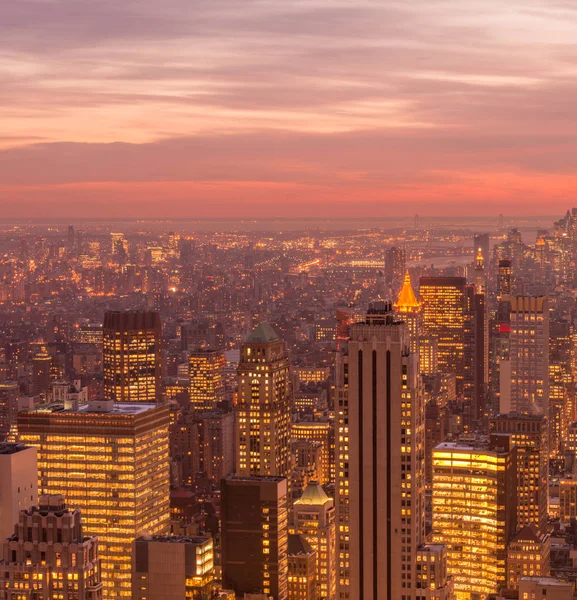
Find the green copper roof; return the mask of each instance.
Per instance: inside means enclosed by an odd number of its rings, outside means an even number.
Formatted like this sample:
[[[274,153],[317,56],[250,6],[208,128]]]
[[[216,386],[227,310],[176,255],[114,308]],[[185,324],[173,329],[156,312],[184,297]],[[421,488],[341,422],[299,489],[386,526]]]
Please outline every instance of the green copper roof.
[[[295,504],[305,504],[321,506],[331,499],[327,496],[319,482],[311,480],[308,485],[300,499],[295,502]]]
[[[270,324],[266,322],[262,322],[254,329],[248,337],[247,340],[248,343],[268,343],[278,341],[281,339]]]

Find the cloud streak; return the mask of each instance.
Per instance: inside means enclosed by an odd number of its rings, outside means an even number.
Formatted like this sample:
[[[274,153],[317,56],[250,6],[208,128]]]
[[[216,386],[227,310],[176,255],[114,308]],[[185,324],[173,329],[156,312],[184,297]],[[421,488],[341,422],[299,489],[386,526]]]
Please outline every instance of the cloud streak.
[[[500,201],[513,210],[519,197],[531,198],[536,211],[544,201],[567,203],[573,195],[577,132],[577,49],[574,43],[577,9],[564,0],[454,0],[402,2],[299,0],[281,4],[276,0],[164,0],[85,1],[79,0],[22,0],[0,4],[0,128],[0,200],[8,206],[35,207],[65,197],[60,211],[69,210],[73,195],[90,192],[100,205],[114,204],[117,211],[144,195],[154,211],[154,197],[189,214],[199,210],[203,192],[209,185],[216,212],[240,195],[248,210],[288,212],[303,198],[320,215],[331,203],[357,205],[387,208],[402,199],[408,212],[435,201],[462,207],[464,197],[471,213],[492,210]]]

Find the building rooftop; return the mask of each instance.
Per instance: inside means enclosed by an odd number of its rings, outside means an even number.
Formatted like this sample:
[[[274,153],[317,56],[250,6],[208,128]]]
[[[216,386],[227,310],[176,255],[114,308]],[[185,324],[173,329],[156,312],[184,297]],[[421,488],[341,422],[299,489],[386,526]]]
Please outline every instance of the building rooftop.
[[[421,304],[417,299],[412,286],[409,271],[407,270],[404,278],[404,282],[396,303],[394,305],[399,312],[409,312],[413,309],[420,308]]]
[[[302,535],[296,534],[288,534],[288,555],[311,554],[313,550],[308,542]]]
[[[147,535],[139,537],[134,541],[139,542],[151,542],[172,543],[174,544],[179,543],[183,544],[187,543],[196,544],[204,544],[212,540],[212,538],[207,536],[187,536],[171,535],[145,536]]]
[[[98,400],[94,400],[86,403],[80,404],[76,407],[66,408],[62,402],[56,402],[46,403],[24,411],[27,413],[57,413],[80,414],[91,414],[93,413],[134,415],[141,414],[158,406],[156,403],[141,403],[133,402],[115,403],[112,401]]]
[[[274,342],[282,340],[281,339],[270,324],[266,322],[261,322],[250,334],[247,339],[247,343],[269,343]]]
[[[21,443],[10,443],[6,442],[4,443],[0,443],[0,455],[10,455],[18,453],[31,448],[30,446],[27,446]]]
[[[308,505],[323,506],[327,502],[331,500],[326,494],[318,481],[311,480],[300,498],[294,503],[301,505]]]

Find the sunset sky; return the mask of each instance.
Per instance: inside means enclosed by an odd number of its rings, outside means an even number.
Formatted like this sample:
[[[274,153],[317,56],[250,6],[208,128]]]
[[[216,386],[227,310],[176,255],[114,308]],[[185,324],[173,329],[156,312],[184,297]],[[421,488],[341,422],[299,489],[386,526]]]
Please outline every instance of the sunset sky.
[[[425,215],[553,214],[577,204],[577,1],[568,0],[0,0],[0,216],[141,217],[317,216],[322,217]]]

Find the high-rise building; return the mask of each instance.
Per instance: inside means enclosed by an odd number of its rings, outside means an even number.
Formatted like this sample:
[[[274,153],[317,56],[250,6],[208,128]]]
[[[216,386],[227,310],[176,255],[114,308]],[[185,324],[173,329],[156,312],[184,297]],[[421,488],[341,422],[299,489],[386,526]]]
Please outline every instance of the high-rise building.
[[[531,576],[548,577],[550,573],[550,538],[549,534],[539,532],[533,524],[520,529],[509,543],[507,551],[507,589],[518,590],[520,581],[523,576]]]
[[[533,524],[542,532],[545,531],[548,515],[548,471],[549,467],[548,450],[547,423],[545,417],[517,414],[497,415],[490,422],[490,432],[510,435],[512,442],[517,448],[517,527],[521,528]]]
[[[144,534],[164,534],[168,532],[170,516],[169,497],[169,462],[168,443],[169,407],[163,404],[117,403],[110,401],[91,401],[83,405],[67,407],[57,403],[41,405],[37,408],[19,413],[18,418],[19,439],[23,442],[37,447],[39,487],[42,493],[50,492],[63,495],[70,503],[82,509],[84,527],[87,535],[98,535],[105,599],[131,598],[131,584],[130,547],[132,540]]]
[[[16,443],[0,443],[0,541],[12,535],[14,525],[18,520],[19,512],[37,504],[38,496],[38,473],[36,448]]]
[[[334,452],[330,449],[334,441],[334,428],[331,423],[319,421],[300,421],[292,424],[291,429],[291,438],[301,440],[309,440],[321,443],[321,461],[318,476],[319,482],[323,485],[330,481],[334,481]]]
[[[480,250],[488,266],[490,259],[490,236],[487,232],[482,234],[478,234],[473,237],[473,247],[475,254]]]
[[[417,552],[416,563],[417,581],[416,585],[417,589],[416,600],[455,600],[452,576],[447,573],[447,548],[442,544],[428,544],[420,547]]]
[[[424,406],[418,371],[418,357],[410,352],[409,332],[405,323],[397,321],[390,302],[379,302],[371,306],[363,322],[352,324],[345,365],[338,370],[343,374],[337,392],[338,409],[336,438],[337,470],[339,579],[338,592],[340,598],[372,600],[410,600],[415,598],[415,563],[417,549],[424,537]]]
[[[52,357],[46,352],[38,352],[32,359],[32,380],[30,394],[31,395],[45,394],[50,382],[50,372],[52,364]]]
[[[16,417],[18,410],[18,398],[20,395],[20,389],[18,383],[13,381],[2,381],[0,384],[0,439],[4,436],[9,433],[12,427],[16,422]]]
[[[511,281],[511,259],[504,259],[500,260],[499,259],[497,281],[497,298],[500,300],[511,295],[512,290]]]
[[[484,418],[489,411],[486,402],[489,379],[489,329],[487,293],[486,285],[485,262],[481,249],[479,249],[476,259],[474,277],[473,315],[474,339],[474,389],[472,419],[478,422]]]
[[[319,599],[335,600],[337,591],[337,562],[336,539],[336,528],[334,500],[326,495],[318,481],[311,481],[300,498],[294,504],[292,509],[289,530],[294,533],[300,534],[316,552],[316,581]]]
[[[516,530],[516,453],[509,436],[493,435],[490,441],[466,442],[443,442],[433,450],[433,542],[447,545],[448,571],[453,575],[455,592],[459,600],[476,600],[496,591],[506,583],[506,547]]]
[[[549,365],[549,313],[547,297],[542,296],[538,297],[517,296],[511,299],[509,351],[511,364],[511,384],[510,411],[519,413],[544,415],[548,417]]]
[[[204,411],[208,411],[216,408],[218,404],[224,401],[225,395],[224,375],[225,359],[223,352],[219,350],[199,349],[190,352],[189,361],[189,371],[190,383],[189,387],[190,399],[190,405],[192,409]]]
[[[289,534],[288,539],[288,579],[287,600],[317,600],[316,571],[316,553],[304,537],[297,534]]]
[[[216,587],[215,580],[213,540],[209,537],[155,536],[145,536],[137,538],[132,544],[132,587],[134,600],[181,600],[190,598],[196,600],[213,600]]]
[[[186,412],[179,416],[171,433],[171,448],[172,458],[178,462],[180,468],[183,481],[192,485],[200,472],[214,483],[219,483],[221,479],[234,472],[234,413],[220,410],[214,410],[205,412]]]
[[[13,529],[13,534],[3,543],[3,558],[0,562],[0,598],[7,600],[27,599],[98,600],[102,599],[102,587],[98,553],[98,542],[96,536],[84,536],[80,509],[67,508],[62,495],[41,495],[39,505],[20,511],[19,518]]]
[[[221,491],[221,556],[223,588],[233,589],[238,597],[242,598],[245,593],[262,593],[279,600],[288,600],[288,565],[287,561],[288,535],[287,481],[284,477],[270,476],[247,477],[239,476],[232,476],[222,480]]]
[[[403,276],[406,270],[406,252],[405,248],[398,246],[390,246],[385,253],[385,279],[386,283],[394,288],[403,281]]]
[[[118,402],[159,402],[161,398],[161,325],[160,316],[157,312],[134,311],[110,311],[105,314],[103,332],[103,354],[104,398]]]
[[[406,322],[410,336],[410,344],[411,352],[418,355],[419,353],[419,339],[422,334],[422,308],[421,304],[417,299],[412,286],[408,269],[405,274],[404,282],[394,307],[402,320]]]
[[[420,297],[423,307],[423,333],[425,337],[435,338],[437,347],[437,368],[440,373],[455,373],[457,382],[457,393],[469,401],[473,401],[475,384],[475,338],[474,315],[474,286],[468,285],[465,277],[421,277],[420,282]]]
[[[241,357],[238,367],[238,402],[236,407],[235,438],[236,455],[235,468],[238,475],[271,475],[288,476],[290,459],[290,390],[289,363],[283,342],[268,323],[261,323],[249,336],[241,351]]]

